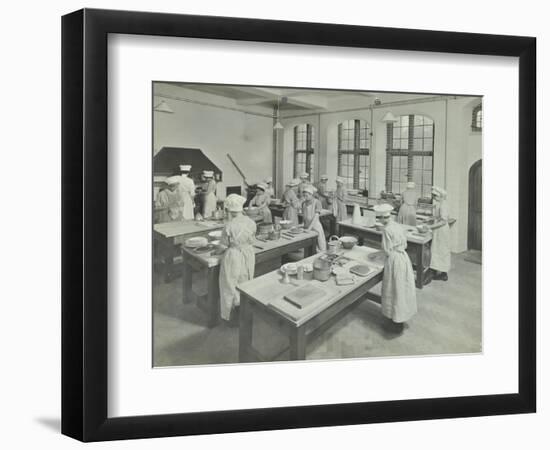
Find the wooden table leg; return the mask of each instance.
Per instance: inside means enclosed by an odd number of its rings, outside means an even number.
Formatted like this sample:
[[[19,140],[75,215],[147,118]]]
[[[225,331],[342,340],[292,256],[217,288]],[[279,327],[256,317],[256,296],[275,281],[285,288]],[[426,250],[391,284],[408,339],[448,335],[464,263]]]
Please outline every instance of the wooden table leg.
[[[208,313],[208,326],[211,328],[218,324],[220,317],[220,306],[219,277],[219,266],[208,268],[206,281]]]
[[[251,354],[250,350],[252,346],[252,340],[253,318],[250,304],[248,299],[245,294],[241,294],[240,302],[239,321],[239,362],[250,362],[251,360],[250,354]]]
[[[316,253],[316,240],[314,240],[311,244],[306,246],[304,249],[304,258],[310,257]]]
[[[416,281],[416,286],[418,289],[422,289],[424,285],[424,278],[425,274],[424,273],[425,269],[423,263],[423,246],[421,245],[417,245],[416,256],[416,270],[417,274]]]
[[[305,360],[306,346],[306,342],[305,329],[302,327],[292,328],[290,335],[290,360]]]
[[[183,303],[191,303],[193,298],[192,293],[192,275],[193,271],[191,266],[184,261],[182,265],[182,299]]]

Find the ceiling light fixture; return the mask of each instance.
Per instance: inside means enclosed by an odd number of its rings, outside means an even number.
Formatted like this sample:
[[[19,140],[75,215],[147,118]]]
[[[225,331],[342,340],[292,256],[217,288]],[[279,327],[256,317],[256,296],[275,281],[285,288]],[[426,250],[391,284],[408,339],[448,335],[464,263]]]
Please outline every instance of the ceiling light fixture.
[[[274,130],[279,130],[284,129],[284,128],[280,121],[279,115],[280,101],[279,96],[277,99],[277,105],[276,122],[273,127]]]
[[[161,100],[154,108],[154,111],[168,113],[175,113],[165,100]]]
[[[392,113],[388,111],[381,120],[383,122],[388,123],[393,122],[397,122],[398,120]]]

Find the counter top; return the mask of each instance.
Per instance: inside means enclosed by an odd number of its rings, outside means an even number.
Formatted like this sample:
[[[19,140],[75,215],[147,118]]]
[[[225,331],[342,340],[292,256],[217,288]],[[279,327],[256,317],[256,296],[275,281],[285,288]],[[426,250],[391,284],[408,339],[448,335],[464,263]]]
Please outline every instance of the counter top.
[[[396,224],[402,228],[406,235],[408,241],[420,244],[426,244],[432,240],[432,233],[430,232],[426,233],[425,235],[418,233],[416,227],[411,226],[402,224]],[[382,235],[382,232],[376,229],[376,227],[369,227],[362,225],[353,224],[351,219],[346,219],[346,220],[337,223],[341,225],[361,231],[378,235]]]
[[[237,289],[259,303],[276,311],[288,320],[298,326],[317,316],[321,312],[337,302],[351,292],[360,287],[378,275],[383,271],[384,258],[369,259],[369,255],[375,253],[379,256],[381,251],[370,247],[362,246],[357,246],[350,250],[343,250],[341,254],[352,260],[347,265],[352,266],[360,263],[368,265],[372,271],[365,277],[355,276],[355,283],[351,285],[337,285],[333,275],[325,282],[310,280],[297,280],[291,276],[291,283],[285,284],[281,282],[282,276],[279,269],[238,285]],[[283,297],[295,289],[308,283],[312,283],[312,286],[325,290],[326,297],[301,311],[297,312],[296,308],[289,304]],[[298,262],[298,264],[313,263],[321,254],[317,254]],[[287,307],[295,310],[291,315],[284,312]]]

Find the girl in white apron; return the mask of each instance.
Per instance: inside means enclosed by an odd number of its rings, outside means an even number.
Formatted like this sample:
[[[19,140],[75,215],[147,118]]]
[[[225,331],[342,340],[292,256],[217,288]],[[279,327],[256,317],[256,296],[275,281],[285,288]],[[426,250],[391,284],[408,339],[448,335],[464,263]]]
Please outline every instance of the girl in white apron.
[[[194,182],[188,175],[191,169],[192,165],[180,165],[180,169],[181,173],[180,177],[178,190],[183,204],[183,220],[194,220],[194,206],[195,186]]]
[[[203,175],[206,180],[206,187],[204,195],[203,217],[205,218],[210,218],[213,214],[217,207],[216,188],[216,183],[213,178],[213,171],[203,171]]]
[[[256,194],[250,202],[250,206],[254,206],[259,208],[259,210],[262,215],[264,223],[272,223],[272,215],[269,206],[270,198],[266,192],[268,186],[264,183],[258,183],[257,188]]]
[[[236,288],[238,284],[254,278],[255,254],[253,245],[255,241],[256,223],[248,217],[243,214],[243,206],[246,199],[236,194],[230,194],[225,200],[225,206],[231,219],[225,226],[222,232],[221,243],[228,248],[223,255],[220,266],[219,288],[220,292],[220,311],[222,319],[230,321],[232,310],[240,304],[240,295]]]
[[[156,223],[162,223],[180,220],[182,220],[182,204],[178,189],[179,181],[179,176],[173,176],[165,179],[166,187],[158,193],[155,205],[155,209],[157,214],[156,219]]]
[[[340,177],[336,177],[336,191],[334,195],[333,206],[333,213],[336,218],[336,221],[339,222],[346,220],[348,217],[347,212],[347,208],[345,203],[346,189],[344,185],[344,179]]]
[[[398,223],[404,224],[412,226],[416,226],[416,208],[418,200],[418,195],[415,189],[415,182],[407,182],[407,188],[402,194],[402,204],[399,210],[397,218]]]
[[[434,186],[432,189],[432,196],[434,203],[433,216],[434,220],[434,224],[430,226],[432,230],[431,259],[430,267],[434,272],[433,279],[436,280],[448,281],[448,273],[451,267],[450,235],[450,231],[448,223],[449,215],[446,197],[447,193],[444,189]]]
[[[321,204],[323,209],[328,209],[329,207],[329,196],[327,193],[327,186],[328,176],[326,175],[322,175],[318,184],[317,185],[317,190],[316,194],[317,198],[321,201]]]
[[[275,198],[275,194],[273,186],[273,182],[272,177],[268,177],[265,181],[266,187],[267,185],[265,192],[269,198],[269,202],[271,202],[271,200]]]
[[[297,196],[296,191],[297,187],[299,183],[297,180],[291,180],[287,185],[287,189],[283,195],[283,205],[285,208],[283,214],[283,219],[290,221],[293,226],[295,226],[299,224],[298,215],[298,211],[300,208],[300,201]]]
[[[314,231],[318,233],[317,244],[317,252],[322,252],[327,250],[326,240],[323,228],[319,218],[322,208],[321,202],[317,199],[313,197],[316,189],[310,185],[303,188],[304,201],[302,204],[302,209],[304,228],[309,231]]]
[[[396,223],[391,221],[390,214],[393,208],[390,204],[374,205],[374,208],[382,235],[382,248],[386,255],[382,285],[382,314],[392,321],[393,331],[403,332],[404,323],[414,316],[417,311],[415,279],[411,261],[406,251],[407,245],[407,239],[401,227]]]

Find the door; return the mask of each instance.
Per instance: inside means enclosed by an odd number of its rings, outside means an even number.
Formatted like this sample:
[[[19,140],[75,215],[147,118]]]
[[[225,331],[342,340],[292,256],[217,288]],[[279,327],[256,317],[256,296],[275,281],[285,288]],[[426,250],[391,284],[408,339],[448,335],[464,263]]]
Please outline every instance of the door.
[[[482,250],[482,160],[479,160],[470,167],[469,174],[469,196],[468,219],[468,249]]]

